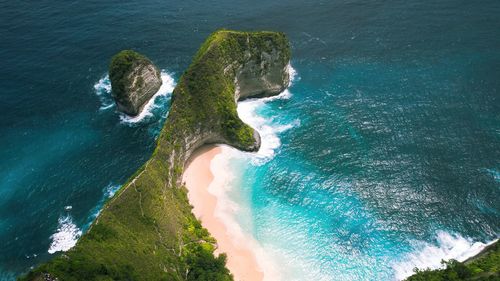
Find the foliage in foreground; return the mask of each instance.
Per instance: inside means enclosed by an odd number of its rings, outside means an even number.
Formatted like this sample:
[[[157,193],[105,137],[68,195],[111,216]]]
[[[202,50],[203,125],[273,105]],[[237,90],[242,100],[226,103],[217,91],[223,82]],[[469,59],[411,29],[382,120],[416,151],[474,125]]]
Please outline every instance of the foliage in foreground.
[[[500,248],[498,242],[490,246],[477,256],[463,263],[453,260],[446,262],[443,261],[444,269],[433,270],[427,269],[423,270],[415,269],[415,275],[409,277],[406,281],[457,281],[468,280],[487,281],[500,281]]]

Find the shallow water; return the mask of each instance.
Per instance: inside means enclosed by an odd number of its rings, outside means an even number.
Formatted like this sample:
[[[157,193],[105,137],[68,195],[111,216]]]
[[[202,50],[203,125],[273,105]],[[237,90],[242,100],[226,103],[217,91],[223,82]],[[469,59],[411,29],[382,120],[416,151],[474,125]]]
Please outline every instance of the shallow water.
[[[292,64],[298,74],[287,97],[265,101],[251,101],[238,107],[243,118],[260,129],[265,141],[260,154],[250,157],[234,152],[230,159],[234,180],[229,182],[228,200],[239,203],[237,225],[252,235],[266,253],[263,258],[281,272],[286,280],[380,280],[403,277],[415,265],[435,265],[434,256],[460,256],[497,237],[500,229],[500,66],[500,4],[496,1],[484,1],[480,4],[463,1],[309,1],[220,1],[216,3],[185,1],[95,2],[68,1],[57,3],[42,0],[34,2],[13,1],[0,3],[0,113],[0,275],[0,279],[7,280],[52,256],[48,249],[63,249],[88,227],[106,198],[150,156],[157,135],[165,119],[170,101],[167,88],[141,120],[128,120],[114,110],[104,78],[111,55],[122,49],[132,48],[150,57],[163,70],[163,77],[171,87],[188,65],[197,48],[208,34],[218,28],[280,30],[287,33],[292,43],[293,55]]]

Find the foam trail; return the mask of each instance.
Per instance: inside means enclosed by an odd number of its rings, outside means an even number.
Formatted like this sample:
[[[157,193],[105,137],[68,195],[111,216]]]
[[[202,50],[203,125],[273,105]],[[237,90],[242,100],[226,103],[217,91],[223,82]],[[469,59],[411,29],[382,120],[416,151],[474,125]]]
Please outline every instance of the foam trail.
[[[57,231],[50,237],[52,241],[48,251],[51,255],[52,254],[59,251],[66,251],[70,249],[75,245],[82,234],[92,223],[96,219],[100,212],[103,206],[107,199],[111,198],[119,189],[122,185],[116,185],[110,184],[103,189],[103,198],[99,202],[96,207],[92,208],[91,214],[88,219],[88,223],[83,226],[83,230],[78,228],[73,221],[72,217],[68,214],[59,218]],[[72,206],[69,205],[63,208],[68,212],[72,210]]]
[[[487,246],[495,242],[496,240],[487,244],[480,242],[475,242],[469,238],[465,238],[457,234],[453,234],[443,231],[437,231],[437,245],[421,241],[414,242],[414,247],[417,251],[407,255],[402,262],[397,262],[392,266],[395,272],[395,278],[398,280],[402,280],[414,274],[414,268],[424,269],[428,268],[433,269],[444,268],[440,261],[444,260],[447,261],[451,259],[454,259],[462,262],[471,257],[477,254]]]
[[[98,97],[101,103],[99,110],[102,111],[106,110],[110,108],[114,107],[115,104],[111,96],[111,83],[109,79],[109,74],[108,76],[107,74],[103,77],[94,85],[95,93]]]
[[[249,100],[238,103],[238,114],[242,121],[243,121],[258,131],[261,137],[261,147],[257,153],[246,154],[251,158],[253,164],[262,164],[272,159],[281,145],[281,141],[278,134],[300,125],[300,120],[294,120],[292,123],[283,125],[277,124],[272,124],[272,120],[267,119],[257,114],[257,110],[265,104],[266,100]],[[283,94],[289,93],[287,89]]]
[[[152,110],[157,107],[162,106],[155,103],[157,97],[170,95],[173,91],[175,87],[175,81],[172,75],[163,70],[161,72],[162,85],[158,91],[146,104],[141,112],[137,116],[131,117],[124,114],[120,112],[120,119],[123,123],[132,124],[137,123],[143,121],[147,117],[153,116]],[[99,110],[104,111],[115,107],[115,103],[111,95],[111,83],[109,79],[109,75],[107,74],[103,77],[94,85],[95,93],[98,97],[101,103]]]
[[[66,215],[59,218],[58,223],[59,224],[56,232],[51,236],[52,242],[48,250],[49,253],[52,254],[59,251],[66,251],[72,248],[76,243],[79,238],[82,234],[82,231],[74,224],[72,219],[70,215]]]
[[[110,183],[110,184],[103,189],[103,196],[102,198],[95,207],[91,210],[90,215],[87,220],[87,222],[83,228],[84,231],[86,231],[98,216],[100,213],[105,203],[109,198],[113,197],[116,192],[120,189],[121,185],[115,185]]]
[[[104,201],[114,196],[115,193],[120,189],[121,185],[117,185],[109,184],[104,190]]]
[[[171,94],[174,89],[176,84],[174,78],[168,73],[163,70],[161,72],[162,85],[156,94],[148,101],[140,113],[136,116],[132,117],[122,113],[120,115],[120,120],[124,123],[132,124],[137,123],[143,121],[147,117],[153,116],[152,110],[155,108],[160,106],[155,103],[156,99],[161,96],[167,96]]]

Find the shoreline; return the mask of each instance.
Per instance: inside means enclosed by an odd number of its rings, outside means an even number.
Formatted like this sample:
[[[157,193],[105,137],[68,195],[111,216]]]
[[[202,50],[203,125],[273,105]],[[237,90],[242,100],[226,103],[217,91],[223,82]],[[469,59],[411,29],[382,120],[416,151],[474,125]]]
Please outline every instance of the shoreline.
[[[214,188],[214,176],[211,169],[211,163],[214,158],[222,152],[222,147],[212,145],[203,147],[193,153],[186,166],[183,176],[183,181],[188,191],[188,198],[190,203],[193,207],[193,214],[200,220],[202,224],[217,241],[217,248],[214,254],[226,253],[227,257],[227,267],[233,275],[236,281],[261,281],[265,278],[263,271],[259,265],[255,253],[251,248],[251,244],[245,243],[233,235],[232,236],[227,224],[221,217],[216,215],[217,206],[220,202],[216,195],[210,192],[210,189]]]

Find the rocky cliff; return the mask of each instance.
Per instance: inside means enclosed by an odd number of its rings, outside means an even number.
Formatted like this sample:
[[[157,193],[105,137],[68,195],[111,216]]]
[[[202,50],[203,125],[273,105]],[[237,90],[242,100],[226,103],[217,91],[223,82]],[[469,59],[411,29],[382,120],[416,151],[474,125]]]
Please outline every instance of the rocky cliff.
[[[118,110],[133,116],[139,114],[143,107],[149,100],[159,89],[162,84],[161,76],[159,70],[149,59],[142,55],[131,50],[124,50],[115,55],[111,61],[109,69],[109,74],[112,87],[112,95],[117,105]]]
[[[157,145],[150,159],[130,179],[105,206],[87,233],[82,237],[74,248],[29,273],[24,279],[33,280],[46,276],[65,280],[233,280],[225,265],[225,255],[213,256],[216,242],[193,215],[181,179],[185,164],[192,152],[204,144],[215,143],[225,143],[246,151],[256,151],[260,145],[258,133],[239,119],[236,108],[238,99],[277,94],[289,85],[289,76],[286,67],[290,59],[290,47],[285,34],[273,32],[242,32],[222,30],[214,33],[205,41],[195,56],[192,63],[180,79],[173,93],[169,115],[157,141]]]

